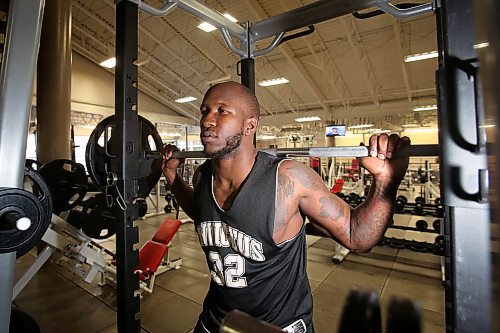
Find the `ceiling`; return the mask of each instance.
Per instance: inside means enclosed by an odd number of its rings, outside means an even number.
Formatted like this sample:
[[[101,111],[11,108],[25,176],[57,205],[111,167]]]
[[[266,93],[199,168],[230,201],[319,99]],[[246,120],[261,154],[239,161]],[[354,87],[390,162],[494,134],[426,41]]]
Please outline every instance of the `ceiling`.
[[[300,126],[322,126],[326,121],[352,125],[371,123],[376,127],[398,131],[403,124],[436,127],[436,111],[412,112],[412,106],[435,104],[435,72],[437,68],[437,58],[405,64],[404,55],[437,50],[435,17],[431,13],[401,20],[385,14],[366,19],[357,19],[352,14],[317,24],[312,34],[285,42],[269,53],[255,59],[256,81],[286,76],[290,83],[266,88],[256,85],[256,94],[261,104],[263,130],[273,131],[293,123],[295,118],[305,115],[317,115],[321,117],[321,123]],[[228,79],[240,81],[236,68],[240,57],[229,50],[218,30],[208,33],[197,28],[200,20],[180,9],[175,9],[166,16],[156,17],[143,12],[139,13],[139,86],[142,91],[159,101],[174,113],[198,120],[198,105],[206,89],[215,82]],[[72,36],[73,49],[97,64],[114,55],[115,31],[115,12],[113,0],[73,0]],[[200,2],[221,13],[229,13],[240,21],[253,23],[314,2],[309,0],[209,0]],[[181,105],[173,101],[178,98],[191,95],[199,100]],[[155,8],[161,8],[163,1],[149,0],[144,2]],[[267,46],[272,39],[257,42],[258,49]],[[376,8],[363,11],[370,12]]]

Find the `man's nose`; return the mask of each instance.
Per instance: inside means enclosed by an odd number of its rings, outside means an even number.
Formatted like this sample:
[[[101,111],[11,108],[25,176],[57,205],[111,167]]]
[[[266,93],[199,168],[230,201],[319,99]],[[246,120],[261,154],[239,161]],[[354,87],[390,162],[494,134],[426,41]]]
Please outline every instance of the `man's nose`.
[[[201,123],[202,127],[207,128],[212,127],[216,125],[216,119],[215,112],[208,112],[202,119]]]

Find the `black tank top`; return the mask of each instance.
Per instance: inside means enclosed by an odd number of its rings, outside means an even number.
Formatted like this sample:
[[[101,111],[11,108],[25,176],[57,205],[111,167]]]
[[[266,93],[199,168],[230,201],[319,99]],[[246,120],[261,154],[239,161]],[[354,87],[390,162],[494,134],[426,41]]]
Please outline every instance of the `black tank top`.
[[[258,318],[283,328],[288,332],[312,332],[312,297],[306,271],[306,246],[305,231],[303,227],[296,237],[277,246],[273,240],[277,171],[281,160],[259,151],[251,171],[242,185],[230,209],[226,212],[218,206],[212,191],[212,166],[209,160],[201,166],[195,190],[194,203],[195,227],[211,273],[211,282],[200,318],[201,323],[207,332],[218,332],[221,322],[228,311],[238,309]]]

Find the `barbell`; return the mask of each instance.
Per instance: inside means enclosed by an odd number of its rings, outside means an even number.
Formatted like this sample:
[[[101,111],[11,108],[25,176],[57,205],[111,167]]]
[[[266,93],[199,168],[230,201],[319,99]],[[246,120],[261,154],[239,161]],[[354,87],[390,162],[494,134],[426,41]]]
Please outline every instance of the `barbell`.
[[[299,157],[365,157],[369,156],[368,146],[345,146],[343,147],[313,147],[291,148],[261,149],[259,150],[274,156],[285,157],[290,157],[294,156]],[[429,144],[427,145],[412,145],[398,152],[394,153],[394,157],[409,156],[421,157],[426,156],[439,156],[439,146],[435,144]],[[177,151],[173,153],[173,157],[177,158],[196,159],[206,158],[203,151]]]

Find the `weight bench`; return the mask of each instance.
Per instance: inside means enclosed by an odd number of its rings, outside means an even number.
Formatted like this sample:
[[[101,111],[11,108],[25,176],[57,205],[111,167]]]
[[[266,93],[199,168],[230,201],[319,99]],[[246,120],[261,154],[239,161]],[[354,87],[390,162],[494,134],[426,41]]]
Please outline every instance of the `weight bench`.
[[[180,220],[172,219],[165,219],[150,241],[149,239],[139,250],[139,265],[134,269],[134,273],[139,275],[141,291],[143,290],[150,294],[152,293],[156,276],[172,269],[179,269],[182,264],[182,259],[178,259],[171,261],[169,257],[169,252],[170,242],[182,223]],[[111,276],[107,274],[103,275],[103,284],[109,280],[115,283],[116,270],[114,266],[108,265],[105,273],[112,273]]]

